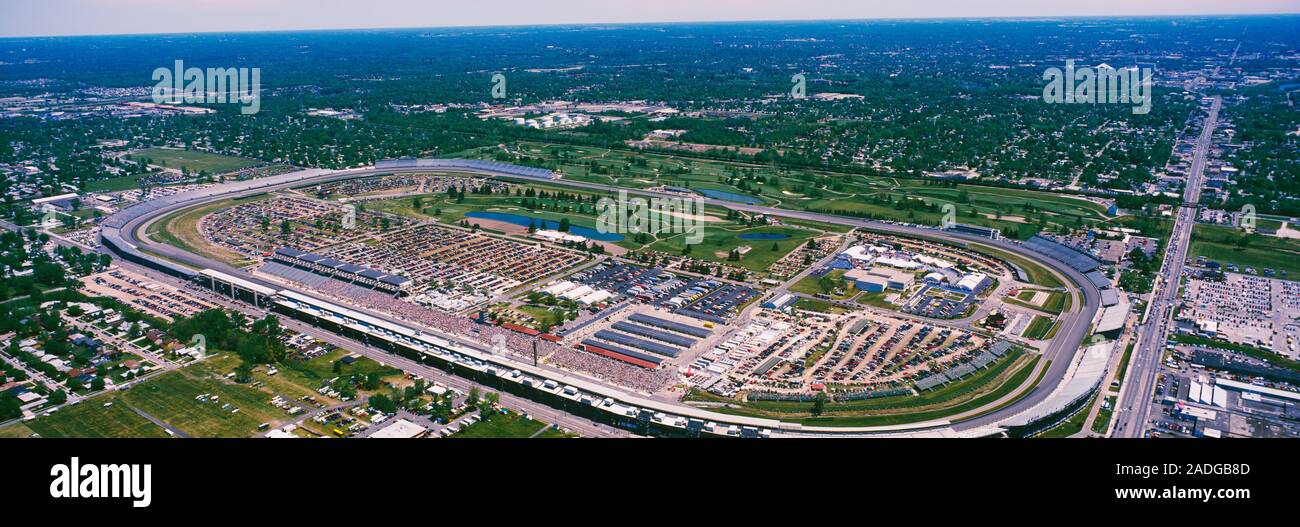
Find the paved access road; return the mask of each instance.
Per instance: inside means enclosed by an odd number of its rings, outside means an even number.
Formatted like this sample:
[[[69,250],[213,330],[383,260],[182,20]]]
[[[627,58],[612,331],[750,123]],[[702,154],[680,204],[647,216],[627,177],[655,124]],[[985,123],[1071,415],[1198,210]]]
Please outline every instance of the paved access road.
[[[1131,370],[1122,389],[1114,435],[1121,437],[1143,437],[1147,429],[1156,379],[1177,300],[1177,296],[1198,211],[1197,205],[1204,181],[1204,170],[1222,102],[1221,96],[1215,98],[1194,151],[1194,160],[1185,186],[1183,204],[1178,210],[1170,240],[1154,287],[1145,322],[1138,327],[1138,340],[1131,363]]]

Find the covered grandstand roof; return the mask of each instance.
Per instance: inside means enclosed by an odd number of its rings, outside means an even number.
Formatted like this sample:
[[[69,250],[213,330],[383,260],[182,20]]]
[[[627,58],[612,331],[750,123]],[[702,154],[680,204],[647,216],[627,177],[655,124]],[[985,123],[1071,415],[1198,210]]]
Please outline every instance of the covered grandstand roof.
[[[1086,273],[1100,268],[1100,262],[1078,251],[1041,236],[1036,235],[1024,242],[1024,246],[1039,253],[1045,254],[1063,262],[1076,270]]]

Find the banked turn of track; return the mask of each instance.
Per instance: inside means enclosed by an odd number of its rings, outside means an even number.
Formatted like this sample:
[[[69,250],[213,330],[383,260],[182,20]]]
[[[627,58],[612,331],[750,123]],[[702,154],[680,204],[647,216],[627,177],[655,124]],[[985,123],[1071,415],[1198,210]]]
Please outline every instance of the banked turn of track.
[[[573,385],[625,403],[672,414],[730,424],[759,427],[803,435],[883,435],[924,432],[943,436],[992,426],[1037,406],[1065,379],[1100,305],[1100,291],[1083,274],[1062,262],[1007,241],[956,232],[816,213],[790,210],[704,198],[706,204],[750,212],[854,227],[878,232],[939,240],[951,243],[983,245],[1038,263],[1065,279],[1071,291],[1081,293],[1083,304],[1060,317],[1061,327],[1042,354],[1050,362],[1038,385],[1011,403],[956,423],[940,420],[889,426],[863,427],[808,426],[771,419],[744,417],[708,411],[679,403],[652,399],[548,369],[540,369],[489,353],[480,343],[459,338],[450,339],[457,345],[473,350],[504,366]],[[197,275],[196,269],[209,268],[278,290],[289,290],[331,302],[311,291],[263,280],[227,265],[168,245],[139,237],[141,228],[171,212],[211,202],[348,179],[417,172],[467,173],[492,178],[537,181],[600,192],[615,190],[608,185],[536,177],[536,169],[523,171],[512,165],[474,161],[446,160],[420,160],[419,167],[413,162],[397,163],[381,162],[378,166],[337,171],[309,169],[271,177],[222,184],[147,201],[128,207],[101,222],[101,239],[105,247],[124,259],[187,279]],[[348,307],[422,333],[430,332],[353,305]],[[617,189],[642,197],[681,197],[670,194],[637,189]]]

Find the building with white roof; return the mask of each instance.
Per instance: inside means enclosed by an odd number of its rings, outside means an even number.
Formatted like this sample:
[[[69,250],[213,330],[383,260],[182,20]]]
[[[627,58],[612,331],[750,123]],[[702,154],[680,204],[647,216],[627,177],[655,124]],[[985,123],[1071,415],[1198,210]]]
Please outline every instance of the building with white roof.
[[[398,419],[367,437],[372,438],[391,438],[408,439],[424,437],[428,432],[427,428],[405,419]]]

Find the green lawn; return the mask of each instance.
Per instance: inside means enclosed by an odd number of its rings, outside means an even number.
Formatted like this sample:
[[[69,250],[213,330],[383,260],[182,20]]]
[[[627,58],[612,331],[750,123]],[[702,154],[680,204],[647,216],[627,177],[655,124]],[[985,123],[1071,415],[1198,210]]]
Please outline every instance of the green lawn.
[[[1243,269],[1247,266],[1253,267],[1257,273],[1262,273],[1264,269],[1272,269],[1276,271],[1286,271],[1289,277],[1300,276],[1300,243],[1294,240],[1256,234],[1246,234],[1236,228],[1205,225],[1195,225],[1189,257],[1205,256],[1208,260],[1219,262],[1225,266],[1231,262]],[[1237,246],[1237,241],[1244,237],[1248,241],[1245,247]]]
[[[92,398],[74,406],[66,406],[48,416],[43,415],[35,420],[26,423],[26,426],[43,437],[100,438],[127,438],[138,437],[149,438],[168,437],[161,428],[133,411],[121,402],[120,395],[112,394]],[[102,406],[109,401],[115,403],[108,407]]]
[[[779,259],[802,245],[808,240],[822,234],[818,231],[778,226],[767,226],[750,228],[722,227],[710,223],[701,228],[705,231],[701,243],[692,245],[688,256],[738,266],[761,274]],[[681,255],[688,237],[692,235],[688,233],[661,240],[651,245],[648,249]],[[743,234],[762,234],[785,235],[789,237],[779,240],[749,240],[738,238]],[[748,246],[752,249],[734,262],[727,259],[730,252],[742,246]]]
[[[1103,400],[1110,406],[1099,408],[1098,413],[1092,424],[1092,431],[1099,434],[1104,434],[1109,424],[1117,396],[1108,396]]]
[[[855,301],[860,304],[867,305],[883,309],[897,310],[898,306],[890,302],[886,299],[889,295],[897,293],[895,292],[886,291],[877,293],[867,292],[863,292]]]
[[[1026,259],[1020,256],[986,246],[972,246],[971,249],[1011,263],[1025,271],[1030,284],[1051,288],[1065,287],[1056,275],[1041,265]]]
[[[253,435],[261,423],[266,422],[276,426],[290,418],[287,413],[269,404],[271,396],[264,392],[243,385],[229,384],[220,379],[194,376],[184,370],[176,370],[134,387],[123,396],[127,402],[193,437],[247,437]],[[219,396],[218,401],[201,402],[195,397],[205,393]],[[223,409],[228,402],[231,406]]]
[[[524,305],[514,309],[525,314],[536,322],[538,328],[547,327],[551,327],[564,321],[566,313],[565,309],[561,308],[550,308],[545,306],[529,305]]]
[[[1095,397],[1091,400],[1078,411],[1060,424],[1035,436],[1042,438],[1064,438],[1069,437],[1082,431],[1090,409],[1095,399]]]
[[[1044,338],[1053,325],[1053,318],[1041,315],[1036,315],[1022,334],[1025,338],[1037,340]]]
[[[847,310],[831,302],[819,299],[800,298],[794,305],[795,309],[811,311],[822,313],[835,314],[841,314],[848,311]]]
[[[790,291],[811,295],[825,294],[836,300],[847,300],[859,292],[853,284],[844,280],[845,270],[836,269],[831,271],[822,277],[808,276],[791,285]],[[835,284],[829,289],[822,288],[823,279],[827,279],[826,285]],[[843,290],[843,294],[835,295],[833,290],[837,287]]]
[[[1127,367],[1132,355],[1132,352],[1136,344],[1136,340],[1130,340],[1123,354],[1117,371],[1116,380],[1122,384],[1126,373]]]
[[[90,192],[111,192],[135,189],[139,187],[139,179],[143,176],[139,174],[131,175],[121,176],[89,182],[85,184],[84,190]]]
[[[351,353],[343,349],[336,349],[319,356],[305,361],[287,360],[280,364],[282,371],[287,370],[302,376],[309,381],[321,381],[330,379],[341,375],[334,372],[334,363]],[[341,374],[366,376],[372,373],[376,373],[383,377],[403,374],[401,370],[391,366],[383,365],[376,361],[367,357],[359,356],[352,364],[344,365]]]
[[[530,438],[548,425],[540,421],[526,419],[520,414],[511,412],[506,414],[495,413],[488,419],[480,421],[465,427],[460,432],[448,437],[457,438]]]
[[[241,157],[216,154],[200,151],[163,148],[148,148],[130,152],[131,159],[148,158],[153,165],[174,169],[184,169],[196,174],[202,170],[214,175],[226,173],[261,164],[261,161]]]
[[[699,159],[655,152],[524,142],[509,156],[552,164],[569,180],[636,188],[667,185],[696,189],[710,189],[756,196],[768,204],[788,209],[827,212],[838,211],[858,215],[936,225],[942,214],[928,210],[950,202],[958,206],[958,221],[1014,231],[1017,238],[1027,238],[1039,230],[1039,222],[1075,227],[1082,221],[1093,223],[1108,220],[1104,206],[1076,196],[1052,192],[961,184],[953,188],[934,184],[926,180],[864,175],[812,169],[789,169],[749,163]],[[498,148],[489,147],[463,152],[467,157],[492,158],[503,152]],[[835,180],[835,188],[809,188],[809,180]],[[743,188],[727,183],[737,176],[750,174],[755,178],[744,178]],[[901,207],[896,204],[910,198],[917,207]]]
[[[21,422],[17,422],[0,428],[0,440],[7,439],[13,439],[28,438],[32,436],[35,432]]]

